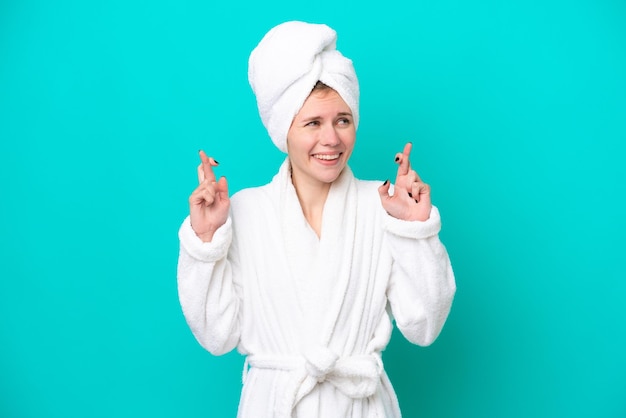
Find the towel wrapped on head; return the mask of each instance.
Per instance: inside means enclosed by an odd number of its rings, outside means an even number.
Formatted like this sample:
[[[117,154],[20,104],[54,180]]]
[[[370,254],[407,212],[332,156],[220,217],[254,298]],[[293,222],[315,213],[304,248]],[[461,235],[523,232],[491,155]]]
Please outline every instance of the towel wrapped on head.
[[[328,26],[321,24],[313,24],[290,20],[271,29],[263,38],[250,55],[248,73],[249,82],[256,96],[258,108],[262,121],[275,145],[283,152],[287,152],[287,134],[293,120],[303,105],[316,83],[320,81],[335,90],[352,110],[354,125],[358,128],[359,112],[359,86],[352,62],[336,50],[336,32]]]

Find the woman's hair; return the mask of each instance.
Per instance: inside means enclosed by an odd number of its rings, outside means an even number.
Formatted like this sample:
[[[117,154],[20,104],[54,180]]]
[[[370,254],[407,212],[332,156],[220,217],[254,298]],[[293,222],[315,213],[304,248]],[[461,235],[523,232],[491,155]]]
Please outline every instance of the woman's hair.
[[[329,86],[320,81],[317,81],[317,82],[312,89],[312,92],[319,92],[329,90],[334,90]]]

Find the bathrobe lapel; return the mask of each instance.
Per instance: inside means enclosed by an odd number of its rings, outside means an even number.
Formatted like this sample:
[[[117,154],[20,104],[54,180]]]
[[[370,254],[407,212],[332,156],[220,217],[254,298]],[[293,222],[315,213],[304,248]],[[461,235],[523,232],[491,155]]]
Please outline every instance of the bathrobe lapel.
[[[332,185],[324,207],[321,237],[319,241],[304,216],[291,180],[289,162],[285,161],[279,173],[281,185],[280,189],[281,227],[287,264],[290,272],[291,292],[296,295],[294,314],[302,321],[303,326],[298,330],[299,336],[300,352],[314,346],[327,347],[333,334],[338,317],[343,305],[350,278],[352,267],[351,263],[355,237],[357,200],[355,179],[350,169],[346,167],[340,176]]]
[[[352,271],[352,253],[355,247],[354,243],[357,218],[357,196],[355,180],[350,168],[346,167],[339,178],[333,183],[324,208],[322,231],[320,243],[319,272],[318,277],[328,285],[322,287],[327,293],[322,295],[322,299],[329,302],[319,306],[325,314],[323,317],[319,345],[328,347],[336,328],[349,285]]]

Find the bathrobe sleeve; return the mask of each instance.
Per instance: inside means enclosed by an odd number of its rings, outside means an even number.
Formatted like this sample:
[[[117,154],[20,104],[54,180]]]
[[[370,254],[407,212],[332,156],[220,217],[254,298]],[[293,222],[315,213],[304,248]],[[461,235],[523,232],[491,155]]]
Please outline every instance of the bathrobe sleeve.
[[[240,285],[234,277],[233,268],[236,264],[230,257],[235,252],[232,241],[232,222],[230,216],[224,225],[217,230],[211,242],[206,243],[201,241],[192,229],[188,216],[179,229],[180,249],[178,264],[178,289],[180,301],[185,318],[194,336],[203,347],[213,354],[218,355],[226,353],[237,346],[240,335],[240,316],[241,296]]]
[[[412,222],[399,220],[386,214],[385,223],[387,239],[393,262],[387,295],[396,324],[404,336],[413,343],[424,346],[431,344],[438,336],[447,318],[456,288],[452,269],[446,249],[440,241],[438,235],[441,225],[440,216],[437,208],[433,206],[429,220],[422,222]]]

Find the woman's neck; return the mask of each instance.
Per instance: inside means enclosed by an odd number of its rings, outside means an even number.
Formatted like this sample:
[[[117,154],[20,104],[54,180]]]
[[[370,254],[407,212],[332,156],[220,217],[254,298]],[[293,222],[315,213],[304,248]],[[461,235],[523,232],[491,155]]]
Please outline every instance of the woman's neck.
[[[321,233],[323,210],[331,185],[330,183],[321,183],[319,182],[313,183],[301,180],[294,177],[292,172],[292,181],[301,207],[306,220],[319,238],[321,237]]]

